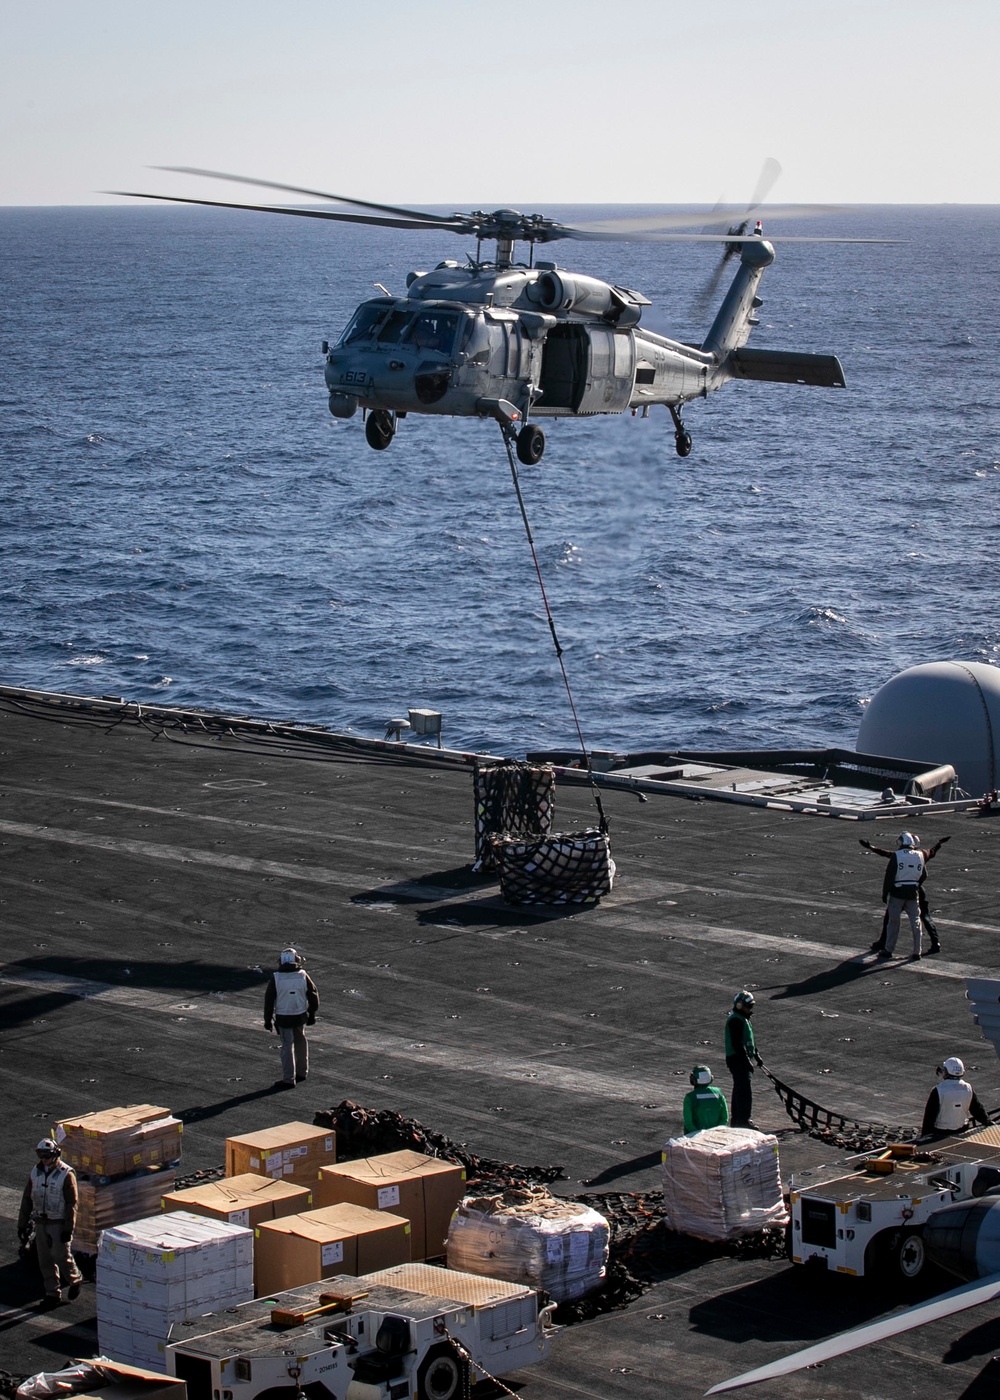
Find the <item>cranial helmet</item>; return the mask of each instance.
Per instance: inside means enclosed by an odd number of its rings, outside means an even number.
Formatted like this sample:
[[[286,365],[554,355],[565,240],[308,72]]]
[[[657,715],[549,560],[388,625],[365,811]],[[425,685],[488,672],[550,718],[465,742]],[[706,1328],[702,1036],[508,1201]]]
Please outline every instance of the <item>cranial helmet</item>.
[[[282,968],[289,967],[296,968],[300,962],[299,954],[293,946],[282,949],[279,955],[279,964]]]
[[[942,1068],[946,1077],[951,1078],[960,1078],[964,1075],[965,1069],[964,1063],[959,1057],[950,1057],[943,1062]]]
[[[734,997],[733,1008],[736,1011],[752,1012],[755,1006],[755,999],[752,993],[743,989]]]
[[[52,1138],[46,1138],[39,1141],[36,1146],[36,1153],[40,1156],[57,1156],[61,1155],[61,1148]]]
[[[917,846],[917,837],[909,832],[905,832],[898,837],[897,846],[903,849],[911,849]]]
[[[713,1080],[713,1075],[711,1071],[707,1066],[701,1065],[696,1065],[693,1069],[689,1078],[692,1085],[696,1087],[706,1087],[712,1084]]]

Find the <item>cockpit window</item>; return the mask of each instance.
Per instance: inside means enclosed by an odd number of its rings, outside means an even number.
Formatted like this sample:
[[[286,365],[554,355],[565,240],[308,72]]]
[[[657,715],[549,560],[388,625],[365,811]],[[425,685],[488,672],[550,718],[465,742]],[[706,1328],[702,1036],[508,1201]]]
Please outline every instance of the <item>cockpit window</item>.
[[[399,344],[405,330],[413,318],[412,313],[407,311],[395,310],[390,315],[378,331],[377,339],[380,344]]]
[[[341,338],[339,345],[345,345],[356,340],[369,336],[374,328],[385,316],[389,305],[383,301],[366,303],[359,307]]]
[[[421,349],[449,352],[454,341],[458,323],[458,315],[453,313],[427,311],[419,314],[407,336],[407,342]]]

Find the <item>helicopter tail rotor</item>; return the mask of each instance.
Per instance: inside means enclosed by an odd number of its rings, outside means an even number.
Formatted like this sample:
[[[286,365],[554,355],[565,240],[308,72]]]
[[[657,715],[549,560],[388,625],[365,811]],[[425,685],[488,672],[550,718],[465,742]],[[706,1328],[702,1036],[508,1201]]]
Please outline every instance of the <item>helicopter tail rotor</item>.
[[[725,231],[733,239],[745,237],[748,232],[751,218],[755,215],[782,172],[779,162],[772,157],[767,157],[764,162],[760,172],[750,201],[739,223],[730,225]],[[728,263],[740,252],[741,245],[738,241],[725,244],[721,258],[696,296],[692,308],[692,317],[699,321],[704,320],[713,304]],[[719,222],[709,222],[702,231],[706,234],[720,234]],[[758,218],[754,232],[762,235],[762,226]],[[721,208],[720,201],[713,214]]]

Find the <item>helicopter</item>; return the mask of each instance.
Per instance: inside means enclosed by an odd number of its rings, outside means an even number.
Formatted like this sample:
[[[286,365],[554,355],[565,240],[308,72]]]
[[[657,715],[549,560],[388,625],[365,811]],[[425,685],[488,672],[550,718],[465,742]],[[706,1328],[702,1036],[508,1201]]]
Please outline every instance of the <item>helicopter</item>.
[[[736,379],[844,388],[845,376],[836,355],[749,348],[747,343],[762,303],[756,292],[776,253],[759,220],[750,232],[750,218],[781,167],[769,159],[746,215],[736,224],[696,233],[671,231],[700,221],[698,215],[659,215],[648,219],[573,226],[506,208],[443,215],[194,167],[159,167],[172,172],[256,186],[340,204],[336,210],[251,204],[114,190],[131,197],[398,228],[449,232],[476,239],[476,254],[407,274],[405,295],[396,296],[377,283],[381,295],[360,304],[336,342],[323,341],[328,408],[336,419],[350,419],[361,408],[369,447],[385,451],[407,414],[494,418],[525,466],[542,460],[546,436],[537,419],[632,413],[647,417],[652,406],[664,406],[672,416],[676,454],[688,457],[693,443],[681,408]],[[652,304],[642,293],[535,258],[535,246],[559,241],[722,241],[723,257],[710,286],[717,286],[727,262],[739,259],[734,277],[701,346],[673,340],[639,325],[643,309]],[[529,263],[514,263],[516,244],[528,244]],[[792,241],[865,242],[882,240],[803,237]],[[483,260],[483,244],[496,244],[493,261]],[[792,208],[779,214],[819,212]]]

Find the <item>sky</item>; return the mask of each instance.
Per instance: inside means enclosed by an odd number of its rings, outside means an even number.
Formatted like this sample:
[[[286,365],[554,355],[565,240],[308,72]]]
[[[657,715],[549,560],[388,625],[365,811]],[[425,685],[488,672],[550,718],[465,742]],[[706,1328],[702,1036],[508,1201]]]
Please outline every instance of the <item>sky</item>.
[[[771,199],[787,202],[1000,204],[995,64],[1000,50],[999,0],[573,0],[54,0],[0,0],[0,206],[123,203],[100,191],[125,189],[232,199],[233,188],[148,169],[161,164],[207,167],[386,202],[463,208],[588,203],[666,204],[748,200],[765,156],[776,157],[784,171]]]

